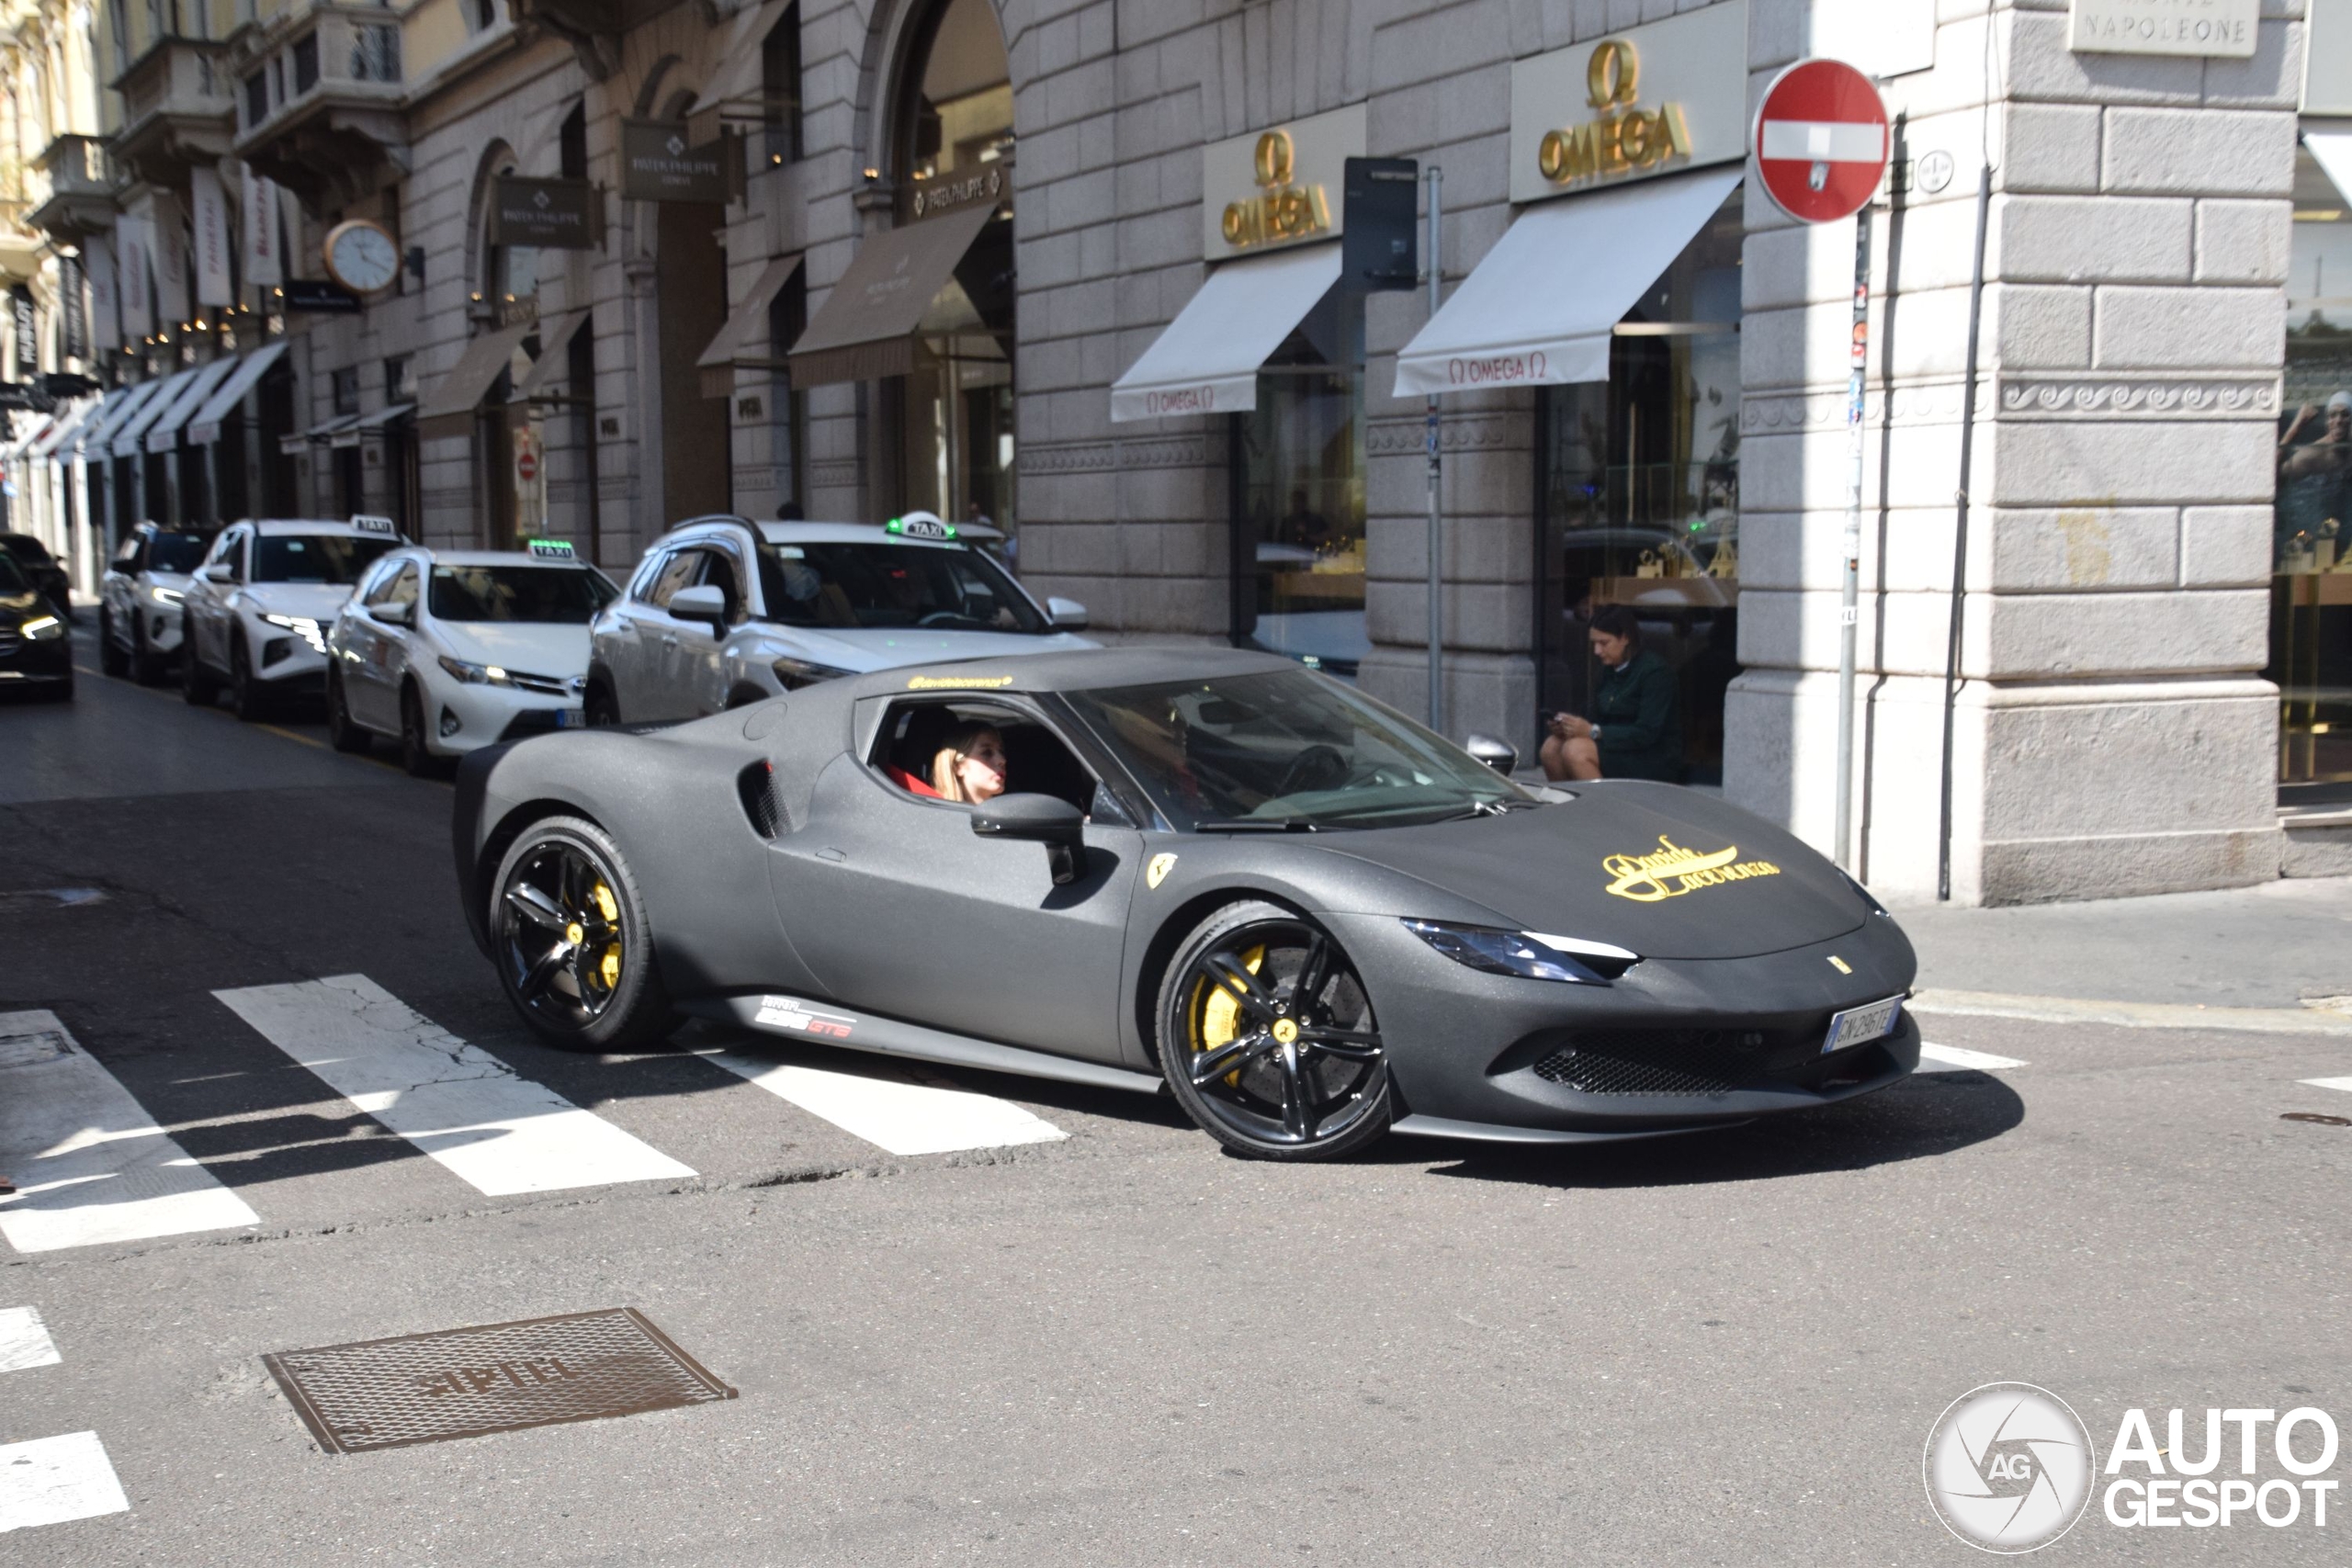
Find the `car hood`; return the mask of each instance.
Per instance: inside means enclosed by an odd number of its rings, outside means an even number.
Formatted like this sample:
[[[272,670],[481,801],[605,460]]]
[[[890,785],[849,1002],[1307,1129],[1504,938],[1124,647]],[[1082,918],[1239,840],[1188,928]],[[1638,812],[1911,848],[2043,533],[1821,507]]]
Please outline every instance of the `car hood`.
[[[455,623],[435,620],[432,633],[454,656],[467,661],[562,679],[584,674],[589,664],[590,638],[587,625],[483,622]]]
[[[1838,869],[1794,837],[1713,796],[1665,785],[1602,784],[1579,787],[1574,800],[1543,808],[1424,827],[1315,834],[1317,848],[1396,871],[1491,908],[1516,929],[1611,943],[1657,959],[1707,959],[1748,956],[1823,942],[1859,928],[1871,910]]]
[[[279,615],[314,619],[323,626],[332,622],[351,595],[350,585],[295,583],[246,584],[241,592],[243,607],[251,613]]]
[[[986,631],[907,628],[777,628],[774,632],[775,641],[791,646],[797,655],[858,673],[915,664],[1073,651],[1099,647],[1091,640],[1068,633],[1036,636]]]

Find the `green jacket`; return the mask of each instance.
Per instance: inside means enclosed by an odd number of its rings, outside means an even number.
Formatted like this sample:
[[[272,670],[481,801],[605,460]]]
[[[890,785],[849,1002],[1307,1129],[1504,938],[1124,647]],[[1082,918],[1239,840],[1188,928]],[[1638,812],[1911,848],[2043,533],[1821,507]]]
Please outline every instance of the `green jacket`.
[[[1597,745],[1604,778],[1642,778],[1671,783],[1681,783],[1684,763],[1676,676],[1659,655],[1647,650],[1637,652],[1623,669],[1604,671],[1594,695],[1591,721],[1601,729]]]

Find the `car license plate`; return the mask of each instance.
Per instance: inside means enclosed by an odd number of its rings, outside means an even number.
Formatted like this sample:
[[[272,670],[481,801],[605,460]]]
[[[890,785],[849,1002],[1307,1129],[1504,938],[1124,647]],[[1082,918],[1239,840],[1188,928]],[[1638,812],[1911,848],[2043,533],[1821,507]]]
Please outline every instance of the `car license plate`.
[[[1893,1031],[1899,1017],[1903,998],[1896,997],[1838,1013],[1831,1019],[1823,1048],[1825,1054],[1881,1038]]]
[[[557,728],[563,729],[586,728],[587,722],[584,709],[561,709],[555,712],[555,724]]]

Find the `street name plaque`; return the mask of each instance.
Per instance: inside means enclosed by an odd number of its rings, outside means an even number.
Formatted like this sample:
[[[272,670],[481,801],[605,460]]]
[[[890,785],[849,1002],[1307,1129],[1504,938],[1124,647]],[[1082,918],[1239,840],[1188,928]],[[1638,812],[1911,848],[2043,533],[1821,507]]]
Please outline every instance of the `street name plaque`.
[[[616,1308],[264,1355],[264,1362],[318,1442],[327,1452],[359,1452],[734,1399],[738,1392],[717,1379],[635,1309]]]

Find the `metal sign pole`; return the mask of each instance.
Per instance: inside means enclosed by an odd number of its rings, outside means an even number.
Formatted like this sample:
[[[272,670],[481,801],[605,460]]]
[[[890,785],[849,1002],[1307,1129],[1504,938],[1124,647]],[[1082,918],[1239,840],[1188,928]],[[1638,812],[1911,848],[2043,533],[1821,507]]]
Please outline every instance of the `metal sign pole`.
[[[1442,735],[1442,645],[1440,410],[1438,398],[1432,394],[1426,399],[1425,438],[1428,496],[1427,548],[1429,728]],[[1433,319],[1440,308],[1442,278],[1441,230],[1442,168],[1432,165],[1425,171],[1428,191],[1427,274],[1430,316]]]
[[[1864,449],[1863,422],[1872,219],[1872,207],[1866,201],[1856,213],[1856,247],[1848,418],[1849,439],[1848,515],[1844,535],[1838,685],[1835,863],[1849,871],[1853,866],[1852,821],[1854,724]]]

